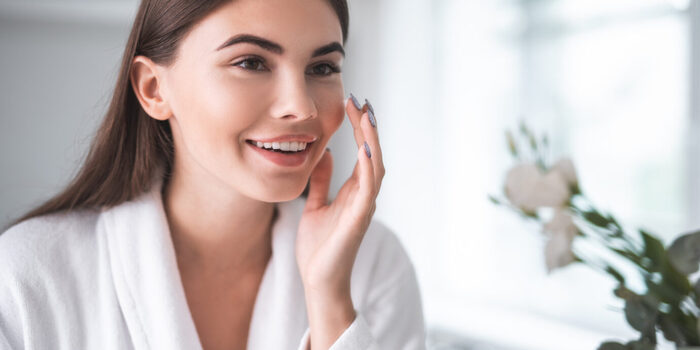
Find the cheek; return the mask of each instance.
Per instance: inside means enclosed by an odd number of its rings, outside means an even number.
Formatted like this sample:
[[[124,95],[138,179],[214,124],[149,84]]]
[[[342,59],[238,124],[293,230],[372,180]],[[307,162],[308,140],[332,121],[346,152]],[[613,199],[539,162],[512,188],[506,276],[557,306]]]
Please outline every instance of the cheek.
[[[182,137],[181,143],[198,161],[210,167],[216,164],[220,166],[237,157],[237,153],[240,133],[255,122],[254,117],[260,114],[255,110],[260,107],[250,101],[256,101],[256,96],[260,96],[260,89],[249,82],[243,82],[228,78],[223,74],[212,74],[200,73],[195,75],[192,71],[193,74],[180,80],[174,100],[173,110],[180,129]]]
[[[252,102],[259,101],[265,86],[258,86],[261,84],[251,84],[250,82],[227,78],[225,74],[218,73],[205,79],[207,86],[197,92],[200,97],[200,101],[196,102],[206,109],[205,113],[212,118],[214,123],[220,127],[227,127],[228,130],[234,130],[238,131],[255,122],[255,116],[260,114],[261,104]]]
[[[331,86],[318,86],[316,99],[320,118],[325,133],[329,138],[340,126],[345,116],[343,85],[339,83]]]
[[[178,86],[182,87],[175,98],[178,108],[175,108],[175,115],[179,123],[188,130],[196,131],[204,137],[209,137],[210,141],[222,141],[225,137],[229,141],[239,132],[255,122],[255,116],[259,114],[257,110],[260,106],[250,101],[256,101],[256,96],[260,96],[260,88],[256,88],[255,84],[228,78],[225,74],[199,74],[181,82]]]

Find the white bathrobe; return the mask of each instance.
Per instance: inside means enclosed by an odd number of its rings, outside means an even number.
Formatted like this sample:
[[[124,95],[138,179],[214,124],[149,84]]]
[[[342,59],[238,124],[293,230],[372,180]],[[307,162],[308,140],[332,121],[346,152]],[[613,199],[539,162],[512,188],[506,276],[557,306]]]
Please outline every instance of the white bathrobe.
[[[84,210],[68,213],[47,215],[20,223],[0,235],[0,349],[89,349],[190,350],[202,348],[187,303],[161,198],[161,186],[158,182],[151,191],[134,200],[106,210]],[[333,350],[366,349],[425,349],[425,331],[421,299],[413,266],[400,242],[392,232],[376,220],[371,223],[358,252],[351,278],[351,294],[357,317],[332,346]],[[305,199],[301,198],[278,204],[278,217],[272,228],[272,256],[267,266],[255,301],[247,345],[248,350],[308,349],[310,336],[303,289],[294,254],[295,238]]]

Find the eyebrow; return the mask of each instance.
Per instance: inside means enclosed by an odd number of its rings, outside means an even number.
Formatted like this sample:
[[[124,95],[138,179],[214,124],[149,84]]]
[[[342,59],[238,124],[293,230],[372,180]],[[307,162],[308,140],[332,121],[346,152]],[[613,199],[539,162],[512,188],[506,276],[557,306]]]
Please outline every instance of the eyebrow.
[[[276,43],[264,38],[249,34],[238,34],[228,39],[214,51],[218,51],[230,46],[241,43],[247,43],[256,45],[266,50],[274,53],[280,55],[284,53],[284,50],[282,46]],[[345,52],[342,46],[339,42],[334,42],[320,47],[314,50],[311,56],[312,58],[325,55],[336,51],[340,53],[345,57]]]

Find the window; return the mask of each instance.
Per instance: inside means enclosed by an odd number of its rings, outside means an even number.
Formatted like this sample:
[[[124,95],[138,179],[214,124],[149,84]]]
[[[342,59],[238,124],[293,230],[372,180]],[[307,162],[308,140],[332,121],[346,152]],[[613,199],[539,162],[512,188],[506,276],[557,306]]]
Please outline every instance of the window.
[[[511,163],[506,151],[503,130],[514,129],[522,118],[539,131],[548,132],[555,158],[566,153],[574,158],[584,191],[600,206],[611,211],[632,228],[643,226],[659,235],[667,242],[689,226],[687,136],[690,118],[690,33],[688,1],[646,0],[559,0],[479,1],[443,0],[434,3],[437,73],[435,78],[437,114],[436,145],[439,165],[436,200],[443,205],[435,220],[444,224],[434,233],[433,272],[420,275],[424,288],[427,318],[430,324],[448,326],[474,337],[493,339],[519,348],[558,349],[564,341],[568,348],[591,349],[607,338],[630,338],[635,334],[624,320],[620,304],[611,293],[615,283],[582,265],[560,270],[548,276],[545,271],[542,239],[534,227],[529,227],[513,215],[488,203],[487,194],[500,193],[504,175]],[[422,252],[416,247],[411,253],[421,256]]]

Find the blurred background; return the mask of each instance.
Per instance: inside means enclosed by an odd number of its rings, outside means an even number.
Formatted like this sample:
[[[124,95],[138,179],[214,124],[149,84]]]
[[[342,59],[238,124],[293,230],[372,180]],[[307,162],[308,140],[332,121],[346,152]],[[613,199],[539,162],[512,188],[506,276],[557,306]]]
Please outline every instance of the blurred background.
[[[649,229],[668,242],[681,233],[700,228],[700,82],[700,0],[350,0],[351,21],[344,72],[346,91],[370,100],[375,108],[387,172],[375,215],[399,236],[416,266],[432,349],[594,349],[605,339],[632,339],[636,333],[625,322],[621,304],[611,293],[616,283],[582,265],[546,273],[543,252],[544,241],[536,228],[489,202],[488,194],[501,194],[505,173],[512,165],[503,132],[524,120],[538,132],[549,134],[553,158],[569,154],[575,162],[583,189],[602,208],[612,211],[624,223]],[[0,226],[57,192],[75,174],[109,101],[120,59],[138,1],[95,0],[0,0]],[[332,188],[336,192],[351,172],[356,154],[350,126],[346,123],[330,143],[336,166]]]

